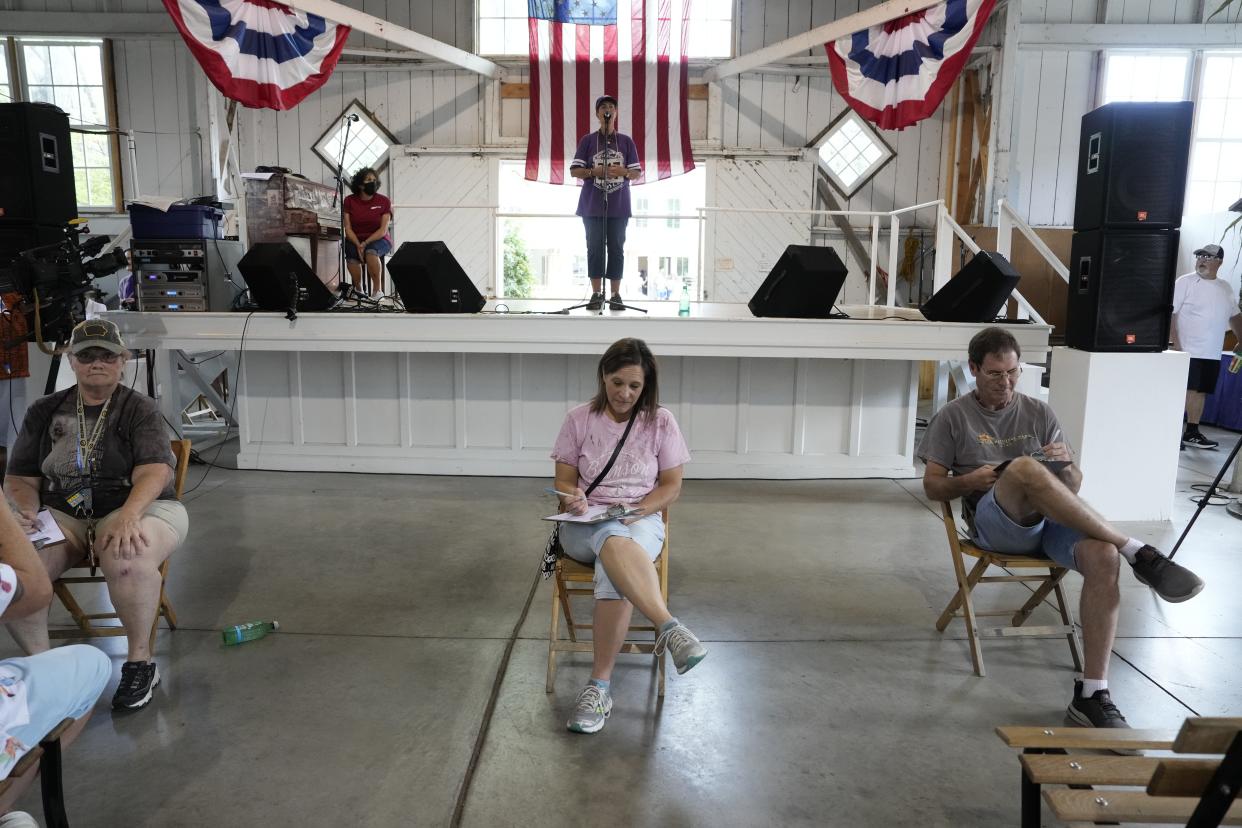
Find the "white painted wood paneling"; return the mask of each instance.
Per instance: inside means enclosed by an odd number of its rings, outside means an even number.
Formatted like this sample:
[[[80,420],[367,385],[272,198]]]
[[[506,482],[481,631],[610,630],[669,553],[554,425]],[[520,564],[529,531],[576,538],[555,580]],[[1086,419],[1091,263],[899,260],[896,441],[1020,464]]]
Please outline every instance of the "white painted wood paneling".
[[[712,301],[747,302],[788,244],[809,244],[811,216],[783,214],[709,213],[706,235],[709,256],[705,266],[705,290]],[[812,209],[814,162],[770,159],[720,159],[709,164],[711,206],[734,208],[783,209]]]

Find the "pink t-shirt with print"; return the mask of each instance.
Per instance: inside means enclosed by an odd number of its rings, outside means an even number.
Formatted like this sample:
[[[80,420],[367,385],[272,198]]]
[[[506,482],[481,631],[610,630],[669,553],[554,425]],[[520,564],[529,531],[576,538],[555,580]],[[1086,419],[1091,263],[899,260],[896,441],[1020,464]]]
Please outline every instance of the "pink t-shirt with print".
[[[636,503],[656,487],[658,472],[683,465],[690,460],[690,453],[674,417],[666,408],[659,408],[652,419],[639,415],[612,469],[587,500],[593,504]],[[584,491],[604,467],[625,430],[626,423],[616,423],[606,412],[592,413],[588,403],[569,410],[550,455],[554,461],[577,467],[579,474],[578,486]]]

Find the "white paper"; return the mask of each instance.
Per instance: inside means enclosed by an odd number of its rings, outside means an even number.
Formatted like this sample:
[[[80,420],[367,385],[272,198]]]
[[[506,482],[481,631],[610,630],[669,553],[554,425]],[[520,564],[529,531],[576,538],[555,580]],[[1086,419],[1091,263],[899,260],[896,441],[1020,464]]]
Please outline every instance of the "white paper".
[[[572,523],[588,524],[602,522],[607,520],[624,518],[638,513],[639,509],[631,507],[623,507],[624,511],[620,514],[609,515],[608,511],[614,506],[606,504],[599,504],[588,507],[585,513],[578,515],[567,512],[542,518],[545,520]]]
[[[249,172],[247,173],[241,173],[241,178],[246,179],[267,180],[277,173],[269,172]]]
[[[30,540],[37,548],[66,541],[65,536],[48,509],[44,509],[37,513],[36,520],[40,529],[28,536]]]
[[[167,213],[171,207],[183,199],[176,197],[167,197],[152,195],[130,200],[129,204],[137,204],[157,209]]]

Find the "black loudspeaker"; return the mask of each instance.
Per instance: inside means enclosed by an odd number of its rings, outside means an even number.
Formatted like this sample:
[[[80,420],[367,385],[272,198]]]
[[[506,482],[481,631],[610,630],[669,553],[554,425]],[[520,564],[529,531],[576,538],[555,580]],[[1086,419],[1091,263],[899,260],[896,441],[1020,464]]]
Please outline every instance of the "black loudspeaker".
[[[63,225],[77,216],[77,208],[68,116],[56,106],[40,103],[0,103],[0,157],[5,160],[0,166],[0,219],[25,221],[45,225]]]
[[[832,315],[833,307],[846,279],[847,269],[833,249],[823,246],[789,245],[785,250],[749,303],[749,308],[756,317],[828,318]]]
[[[1179,235],[1178,230],[1148,231],[1093,230],[1074,234],[1071,248],[1069,292],[1067,306],[1066,345],[1084,350],[1107,351],[1158,352],[1167,348]]]
[[[483,308],[486,301],[443,242],[439,241],[404,242],[388,261],[387,267],[407,312],[416,313],[475,313]]]
[[[1102,228],[1136,228],[1167,229],[1180,227],[1187,176],[1193,116],[1193,102],[1120,102],[1103,105],[1082,117],[1074,225],[1075,231]]]
[[[982,323],[992,322],[998,315],[1020,280],[1020,275],[1004,257],[996,252],[980,251],[939,290],[934,293],[920,309],[926,319],[932,321]]]
[[[309,312],[327,310],[335,303],[336,298],[319,279],[289,242],[254,243],[236,265],[249,289],[251,300],[264,311],[285,311],[292,310]]]

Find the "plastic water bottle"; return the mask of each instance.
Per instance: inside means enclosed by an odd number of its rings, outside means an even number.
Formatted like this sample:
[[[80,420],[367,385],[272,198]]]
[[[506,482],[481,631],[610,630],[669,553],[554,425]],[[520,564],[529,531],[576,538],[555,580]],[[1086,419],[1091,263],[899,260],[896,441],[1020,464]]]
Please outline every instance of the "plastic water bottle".
[[[680,300],[678,315],[682,317],[686,317],[690,316],[690,298],[689,281],[683,281],[683,289]]]
[[[238,625],[227,628],[222,631],[223,644],[228,645],[234,645],[262,638],[269,633],[279,630],[279,625],[277,621],[257,621]]]

